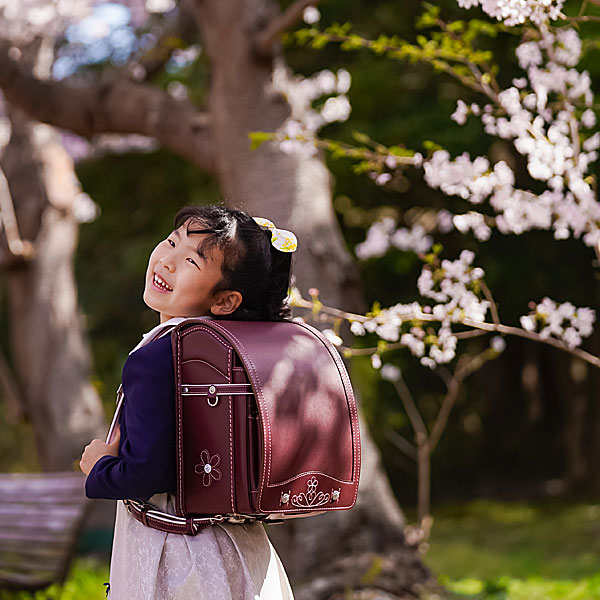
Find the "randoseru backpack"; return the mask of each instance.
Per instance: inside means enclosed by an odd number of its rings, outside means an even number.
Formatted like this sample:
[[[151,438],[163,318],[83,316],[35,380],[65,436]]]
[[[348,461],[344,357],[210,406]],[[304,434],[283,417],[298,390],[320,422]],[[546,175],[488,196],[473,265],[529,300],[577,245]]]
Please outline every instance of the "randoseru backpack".
[[[326,337],[314,328],[302,322],[282,321],[265,322],[224,320],[200,317],[181,322],[171,330],[176,386],[177,467],[176,516],[161,512],[147,503],[133,500],[124,501],[131,514],[146,525],[165,531],[194,535],[205,526],[223,521],[263,520],[269,522],[351,508],[356,502],[360,468],[360,441],[357,409],[349,378],[338,352]]]

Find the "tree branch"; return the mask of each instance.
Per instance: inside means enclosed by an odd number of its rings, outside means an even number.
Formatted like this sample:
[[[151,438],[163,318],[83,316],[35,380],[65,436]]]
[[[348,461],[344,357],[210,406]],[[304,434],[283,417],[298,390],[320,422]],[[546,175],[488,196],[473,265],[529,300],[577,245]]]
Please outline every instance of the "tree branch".
[[[414,400],[414,399],[403,377],[401,377],[397,380],[394,380],[393,383],[405,409],[416,435],[418,446],[424,440],[428,439],[428,434],[426,426]]]
[[[10,43],[0,41],[0,85],[7,100],[25,111],[30,117],[57,127],[69,130],[87,138],[99,133],[137,133],[155,138],[166,148],[186,158],[201,168],[210,171],[214,170],[212,135],[210,129],[210,118],[188,102],[175,100],[167,92],[149,85],[134,83],[123,77],[115,77],[86,84],[72,77],[61,81],[46,81],[36,78],[28,69],[9,56]]]
[[[431,431],[430,440],[430,452],[433,453],[444,431],[448,421],[449,416],[455,403],[462,384],[467,377],[480,368],[489,360],[493,357],[492,350],[487,347],[484,351],[476,355],[469,360],[465,354],[461,356],[454,373],[449,381],[445,381],[448,391],[444,399],[440,410]]]
[[[404,454],[416,462],[417,460],[417,450],[415,446],[394,430],[388,427],[384,432],[385,437],[399,450]]]
[[[489,302],[493,321],[495,325],[500,325],[500,320],[496,304],[489,288],[483,279],[480,279],[480,284],[487,301]]]
[[[580,358],[596,367],[600,368],[600,358],[578,347],[569,347],[567,343],[552,337],[542,337],[538,332],[531,332],[521,328],[499,324],[477,321],[466,317],[458,321],[464,325],[483,332],[496,332],[520,337],[553,346]],[[373,320],[377,321],[377,316],[373,319],[367,316],[348,312],[326,306],[320,305],[317,312],[352,321],[364,322]],[[427,322],[437,322],[441,320],[431,314],[421,312],[414,314],[400,315],[403,320],[408,321],[416,320]],[[316,304],[301,297],[293,300],[292,306],[314,310]],[[343,349],[348,355],[373,354],[377,349],[368,348],[356,349],[344,347]],[[406,346],[399,342],[387,345],[387,349],[394,349]],[[462,337],[459,331],[455,337]],[[596,254],[600,254],[599,248]]]
[[[300,18],[304,10],[309,6],[314,6],[318,4],[320,0],[297,0],[285,10],[277,15],[256,37],[254,46],[257,53],[263,56],[269,56],[272,52],[273,45],[280,34],[294,25],[296,21]]]

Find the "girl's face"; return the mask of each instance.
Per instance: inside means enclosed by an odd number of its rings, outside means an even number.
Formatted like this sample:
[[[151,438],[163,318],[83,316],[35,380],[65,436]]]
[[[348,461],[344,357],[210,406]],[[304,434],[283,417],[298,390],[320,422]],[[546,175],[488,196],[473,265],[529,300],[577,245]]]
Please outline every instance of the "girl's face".
[[[173,317],[182,317],[201,316],[211,314],[228,314],[234,311],[241,302],[241,293],[232,291],[222,290],[213,295],[212,290],[222,277],[221,267],[223,258],[222,251],[213,248],[209,255],[199,255],[198,248],[201,234],[188,234],[185,223],[155,247],[149,258],[145,280],[144,301],[149,307],[159,312],[161,323]]]

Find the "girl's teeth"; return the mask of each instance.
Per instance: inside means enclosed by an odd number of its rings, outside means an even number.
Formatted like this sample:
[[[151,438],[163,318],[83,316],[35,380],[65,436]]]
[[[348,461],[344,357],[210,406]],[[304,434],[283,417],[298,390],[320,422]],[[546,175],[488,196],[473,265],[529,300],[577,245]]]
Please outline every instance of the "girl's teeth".
[[[155,274],[154,277],[154,281],[157,286],[167,291],[172,291],[172,288],[165,283]]]

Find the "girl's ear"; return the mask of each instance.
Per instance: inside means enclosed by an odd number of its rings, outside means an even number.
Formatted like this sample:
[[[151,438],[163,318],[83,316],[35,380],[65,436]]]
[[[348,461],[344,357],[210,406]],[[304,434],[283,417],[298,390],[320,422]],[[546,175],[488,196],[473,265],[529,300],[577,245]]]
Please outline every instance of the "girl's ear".
[[[214,315],[227,315],[233,313],[238,308],[242,301],[242,296],[240,292],[229,290],[220,290],[217,294],[216,300],[210,308],[210,313]]]

